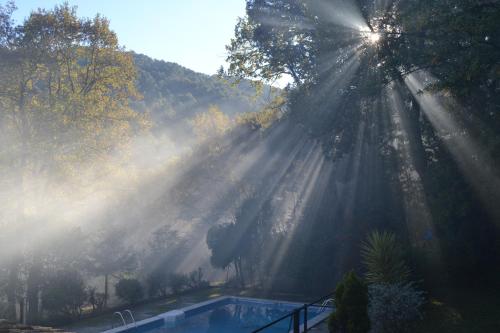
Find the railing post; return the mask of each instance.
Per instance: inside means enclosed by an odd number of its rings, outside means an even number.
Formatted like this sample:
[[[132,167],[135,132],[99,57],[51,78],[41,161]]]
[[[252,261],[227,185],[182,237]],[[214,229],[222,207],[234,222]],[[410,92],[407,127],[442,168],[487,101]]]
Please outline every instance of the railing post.
[[[303,323],[304,328],[303,331],[304,333],[307,332],[308,328],[307,326],[308,314],[308,307],[306,303],[304,306],[304,325]]]
[[[294,310],[293,317],[293,333],[300,333],[300,309],[295,311]]]

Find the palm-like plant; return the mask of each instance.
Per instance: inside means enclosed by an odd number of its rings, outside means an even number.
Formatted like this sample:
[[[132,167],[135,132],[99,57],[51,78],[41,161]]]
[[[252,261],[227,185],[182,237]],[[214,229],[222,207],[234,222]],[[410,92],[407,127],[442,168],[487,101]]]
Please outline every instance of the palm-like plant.
[[[366,279],[369,283],[385,284],[402,282],[406,281],[409,276],[410,272],[403,257],[403,252],[397,241],[395,234],[388,232],[373,231],[368,237],[361,247],[361,252],[363,261],[367,268]]]

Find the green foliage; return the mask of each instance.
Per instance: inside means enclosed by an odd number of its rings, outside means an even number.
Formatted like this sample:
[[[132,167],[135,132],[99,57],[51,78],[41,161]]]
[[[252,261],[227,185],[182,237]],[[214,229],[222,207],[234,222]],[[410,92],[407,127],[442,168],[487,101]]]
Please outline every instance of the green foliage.
[[[448,2],[426,0],[402,2],[387,13],[385,23],[390,27],[388,33],[395,32],[398,28],[400,33],[385,35],[384,47],[379,50],[381,62],[381,68],[388,74],[390,67],[400,67],[402,72],[410,72],[420,68],[427,68],[440,81],[429,84],[428,89],[435,91],[447,91],[458,96],[469,95],[480,87],[486,90],[492,89],[491,80],[498,80],[499,65],[497,60],[500,56],[498,29],[498,19],[500,15],[500,4],[494,1],[482,2],[463,0],[454,1],[451,9]]]
[[[81,163],[83,159],[100,157],[109,153],[111,148],[124,147],[137,129],[148,126],[143,116],[130,109],[129,100],[139,97],[134,85],[136,74],[132,56],[120,48],[116,35],[109,27],[109,21],[97,15],[94,19],[79,18],[74,7],[65,4],[50,10],[39,10],[32,12],[22,25],[15,30],[16,35],[12,42],[2,46],[0,89],[4,92],[0,97],[4,112],[10,112],[2,130],[9,130],[10,139],[17,139],[24,143],[24,149],[33,152],[29,155],[31,163],[49,163],[36,153],[43,149],[43,156],[71,168],[75,162]]]
[[[167,278],[168,276],[167,272],[165,268],[160,266],[152,270],[148,275],[146,281],[148,289],[148,295],[151,297],[160,296],[165,297],[168,293],[168,282]]]
[[[273,101],[267,105],[261,110],[257,112],[245,113],[237,117],[237,123],[240,125],[246,125],[250,126],[254,130],[258,129],[263,130],[268,128],[281,118],[283,114],[283,110],[287,102],[287,101],[284,95],[280,95],[273,99]]]
[[[115,286],[115,292],[118,297],[123,300],[130,304],[134,304],[135,303],[143,298],[144,294],[143,288],[140,282],[136,279],[131,279],[125,278],[119,280]]]
[[[188,280],[188,284],[190,289],[198,289],[210,286],[208,281],[204,279],[204,276],[203,271],[201,267],[199,267],[198,270],[195,270],[189,273]]]
[[[100,312],[104,309],[105,301],[105,294],[100,292],[97,292],[97,288],[93,287],[89,287],[88,290],[88,302],[92,307],[92,311],[95,312]]]
[[[328,323],[328,329],[330,333],[339,332],[341,332],[340,329],[338,321],[336,312],[333,312],[328,318],[327,325]]]
[[[186,126],[185,121],[193,118],[201,112],[209,109],[212,105],[217,107],[226,116],[233,117],[242,113],[258,111],[267,101],[267,94],[276,95],[277,89],[266,86],[262,95],[248,81],[244,80],[234,85],[215,75],[209,76],[192,71],[177,64],[153,59],[141,54],[134,54],[134,61],[138,72],[137,83],[137,89],[143,95],[143,99],[132,103],[133,108],[139,112],[149,112],[157,127],[170,126],[175,123],[176,127]]]
[[[183,274],[175,273],[173,273],[168,276],[168,284],[174,294],[178,294],[179,293],[189,285],[189,278],[187,275]]]
[[[424,293],[416,288],[413,283],[396,283],[394,284],[373,284],[369,286],[369,304],[368,311],[372,328],[370,332],[377,333],[389,333],[408,332],[413,325],[422,318],[422,307],[425,302]]]
[[[314,40],[311,38],[314,34],[307,19],[307,6],[305,1],[277,1],[269,2],[261,0],[248,0],[247,5],[247,16],[239,20],[235,28],[235,36],[227,47],[229,55],[227,60],[230,64],[228,73],[236,77],[258,79],[272,82],[284,75],[290,75],[297,84],[306,81],[311,77],[314,70]]]
[[[49,276],[43,288],[42,295],[42,301],[44,309],[48,311],[50,315],[54,317],[73,318],[79,317],[82,311],[82,307],[87,299],[87,295],[83,278],[79,272],[70,270],[61,270],[52,275]]]
[[[272,209],[269,201],[264,199],[256,193],[254,193],[244,198],[234,215],[234,223],[229,223],[215,226],[209,229],[206,240],[208,246],[212,253],[211,262],[215,267],[225,268],[233,264],[239,284],[244,287],[247,273],[252,274],[257,269],[263,256],[266,240],[270,240]]]
[[[195,290],[210,286],[209,285],[208,281],[204,279],[202,267],[187,274],[173,273],[167,273],[167,270],[161,267],[158,267],[149,274],[147,279],[148,291],[149,296],[153,297],[157,296],[166,297],[170,288],[173,294],[177,294],[185,290]]]
[[[366,279],[369,283],[383,284],[384,283],[396,283],[406,281],[409,276],[410,272],[405,262],[403,255],[403,250],[397,242],[395,233],[385,232],[373,231],[368,237],[366,241],[362,244],[361,251],[363,261],[367,268]]]
[[[235,252],[233,248],[229,248],[225,246],[226,243],[230,238],[231,233],[234,226],[233,224],[224,224],[222,225],[217,225],[209,229],[207,233],[206,240],[208,248],[211,250],[212,254],[210,259],[213,266],[219,268],[225,268],[230,265],[233,259]]]
[[[353,271],[344,276],[343,280],[337,285],[335,292],[335,312],[329,317],[328,324],[330,332],[335,333],[364,333],[369,331],[370,327],[370,323],[368,315],[368,287],[357,276]]]
[[[206,141],[209,139],[216,139],[222,137],[230,129],[231,123],[229,117],[225,114],[216,106],[213,105],[209,107],[208,111],[198,114],[193,118],[192,123],[193,128],[195,134],[201,142]]]

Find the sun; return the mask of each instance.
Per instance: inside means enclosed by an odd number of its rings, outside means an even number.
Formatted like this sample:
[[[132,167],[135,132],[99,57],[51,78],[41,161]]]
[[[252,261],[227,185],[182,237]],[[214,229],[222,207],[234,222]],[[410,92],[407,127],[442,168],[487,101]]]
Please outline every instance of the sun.
[[[378,32],[372,31],[367,28],[365,29],[359,29],[361,30],[360,32],[361,36],[366,44],[375,45],[379,43],[381,39],[382,35]]]
[[[369,32],[367,35],[368,42],[371,44],[377,44],[380,40],[381,37],[379,33],[373,32]]]

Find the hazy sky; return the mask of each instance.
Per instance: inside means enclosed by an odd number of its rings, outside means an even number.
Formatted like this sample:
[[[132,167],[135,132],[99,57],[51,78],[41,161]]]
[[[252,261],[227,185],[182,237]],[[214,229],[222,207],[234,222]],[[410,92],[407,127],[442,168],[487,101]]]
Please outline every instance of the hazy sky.
[[[214,74],[220,65],[224,63],[225,57],[225,46],[233,35],[234,27],[238,17],[244,16],[245,10],[245,0],[68,0],[68,4],[78,6],[78,16],[92,17],[98,12],[109,19],[111,27],[118,35],[121,44],[127,48],[154,58],[175,62],[194,70],[209,74]],[[63,2],[63,0],[15,0],[18,9],[14,17],[19,24],[33,10],[37,8],[51,8],[55,5]],[[0,0],[0,3],[5,4],[6,0]]]

